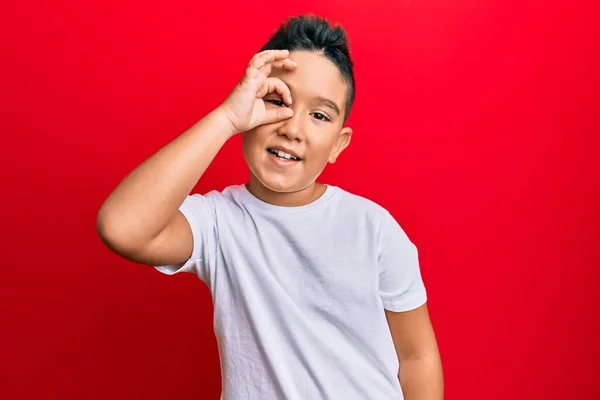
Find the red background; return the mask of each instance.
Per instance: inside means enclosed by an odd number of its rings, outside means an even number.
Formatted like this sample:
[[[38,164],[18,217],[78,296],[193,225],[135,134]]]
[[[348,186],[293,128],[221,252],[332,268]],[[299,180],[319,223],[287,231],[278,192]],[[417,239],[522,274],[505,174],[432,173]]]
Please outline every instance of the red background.
[[[376,200],[392,212],[419,247],[424,278],[429,290],[431,312],[444,360],[447,400],[600,399],[599,373],[598,242],[600,235],[598,164],[598,59],[594,54],[598,12],[575,2],[435,1],[304,1],[300,3],[243,1],[210,3],[179,1],[162,2],[9,2],[0,11],[1,157],[1,232],[0,397],[4,399],[219,399],[220,375],[208,290],[193,276],[166,277],[150,268],[122,260],[103,247],[95,231],[95,218],[102,201],[126,173],[217,105],[239,79],[248,60],[282,19],[301,12],[314,12],[345,24],[352,42],[358,84],[356,105],[349,124],[355,129],[354,141],[339,163],[327,170],[322,180]],[[197,187],[200,192],[244,181],[247,176],[238,136],[226,145]]]

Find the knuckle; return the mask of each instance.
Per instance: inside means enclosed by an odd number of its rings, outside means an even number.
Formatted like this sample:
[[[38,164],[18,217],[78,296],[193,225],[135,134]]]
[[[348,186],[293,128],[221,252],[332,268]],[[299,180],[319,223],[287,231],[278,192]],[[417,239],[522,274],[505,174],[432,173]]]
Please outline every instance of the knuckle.
[[[246,69],[246,76],[249,78],[254,78],[257,76],[258,72],[256,69],[250,66]]]

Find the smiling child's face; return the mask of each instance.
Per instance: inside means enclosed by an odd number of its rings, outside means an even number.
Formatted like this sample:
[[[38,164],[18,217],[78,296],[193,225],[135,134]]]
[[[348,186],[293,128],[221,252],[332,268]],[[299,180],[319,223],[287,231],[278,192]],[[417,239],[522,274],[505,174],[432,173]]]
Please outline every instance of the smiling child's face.
[[[284,121],[260,126],[243,134],[243,151],[251,173],[249,187],[265,196],[270,192],[275,194],[296,193],[308,190],[315,185],[316,180],[328,163],[333,163],[349,143],[352,132],[350,128],[344,126],[347,94],[348,88],[337,66],[323,55],[316,52],[290,52],[290,58],[299,65],[292,71],[281,69],[274,69],[270,76],[281,79],[290,89],[292,100],[293,117]],[[277,93],[271,93],[263,97],[267,108],[287,106]]]

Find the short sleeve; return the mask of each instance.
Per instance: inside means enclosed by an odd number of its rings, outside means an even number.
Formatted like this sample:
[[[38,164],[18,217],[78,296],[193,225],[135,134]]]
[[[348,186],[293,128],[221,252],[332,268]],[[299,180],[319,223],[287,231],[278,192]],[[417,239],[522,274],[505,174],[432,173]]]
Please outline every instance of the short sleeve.
[[[427,299],[426,291],[421,274],[417,247],[412,243],[404,231],[390,213],[386,213],[380,232],[378,265],[379,269],[379,290],[383,305],[386,310],[397,312],[409,311],[423,305]]]
[[[191,228],[193,240],[193,249],[190,258],[182,265],[165,265],[155,266],[155,269],[165,274],[170,275],[184,272],[196,274],[202,281],[208,281],[211,269],[216,255],[218,239],[216,225],[216,214],[215,201],[211,194],[205,195],[193,194],[186,197],[186,198],[178,210],[183,214]]]

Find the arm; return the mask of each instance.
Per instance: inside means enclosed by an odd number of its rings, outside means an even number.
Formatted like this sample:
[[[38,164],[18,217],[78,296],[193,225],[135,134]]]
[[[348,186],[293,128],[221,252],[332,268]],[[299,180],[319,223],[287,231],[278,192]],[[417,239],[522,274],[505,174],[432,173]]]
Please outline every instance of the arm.
[[[106,245],[116,253],[130,260],[148,265],[163,264],[181,264],[191,255],[193,244],[191,230],[185,218],[178,209],[226,141],[232,134],[227,121],[219,111],[214,111],[153,155],[130,173],[107,198],[98,213],[97,222],[98,233]]]
[[[434,331],[429,316],[427,305],[425,304],[413,310],[405,312],[398,312],[386,311],[386,316],[400,365],[399,379],[406,400],[442,400],[444,393],[443,374],[441,360]]]
[[[268,77],[273,67],[295,68],[296,64],[288,58],[290,52],[273,50],[257,54],[251,61],[242,80],[218,108],[160,150],[131,172],[106,199],[97,216],[97,230],[104,243],[116,253],[132,261],[149,265],[171,265],[182,264],[190,257],[193,250],[193,237],[191,229],[185,217],[179,210],[184,201],[226,141],[235,134],[249,130],[259,125],[278,122],[291,117],[293,113],[290,107],[266,108],[262,97],[273,91],[279,92],[287,103],[292,103],[289,89],[280,79]]]

